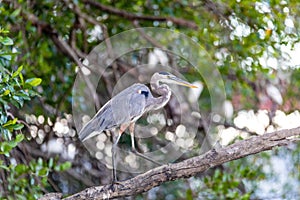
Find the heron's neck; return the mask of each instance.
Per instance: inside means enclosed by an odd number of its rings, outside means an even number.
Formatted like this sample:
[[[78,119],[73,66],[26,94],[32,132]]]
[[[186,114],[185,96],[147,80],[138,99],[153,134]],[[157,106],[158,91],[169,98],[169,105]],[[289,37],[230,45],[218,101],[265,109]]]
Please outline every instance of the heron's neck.
[[[152,91],[160,95],[159,97],[155,98],[153,98],[149,104],[151,104],[152,109],[156,110],[161,108],[165,106],[168,102],[170,99],[171,95],[171,91],[167,84],[160,84],[159,81],[155,81],[151,80],[150,83],[150,84]]]

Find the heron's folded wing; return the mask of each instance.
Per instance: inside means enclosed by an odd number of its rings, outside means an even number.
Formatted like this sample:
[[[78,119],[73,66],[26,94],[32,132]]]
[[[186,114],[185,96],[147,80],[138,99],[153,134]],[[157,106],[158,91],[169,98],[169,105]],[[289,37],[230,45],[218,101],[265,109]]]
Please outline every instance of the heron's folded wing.
[[[85,125],[83,127],[79,133],[79,139],[82,141],[84,141],[106,130],[112,129],[114,127],[118,125],[115,121],[112,116],[112,108],[110,100],[108,103],[104,105],[90,121]]]

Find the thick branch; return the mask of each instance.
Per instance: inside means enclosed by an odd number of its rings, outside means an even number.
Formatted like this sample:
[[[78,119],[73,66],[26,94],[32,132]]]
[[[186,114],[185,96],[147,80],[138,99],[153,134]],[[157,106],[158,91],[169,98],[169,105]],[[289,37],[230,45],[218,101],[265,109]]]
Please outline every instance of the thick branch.
[[[175,180],[181,178],[185,178],[193,176],[198,173],[203,172],[212,167],[215,167],[224,163],[264,151],[269,150],[275,147],[286,145],[293,141],[299,140],[300,132],[300,127],[295,129],[277,131],[272,133],[268,133],[260,136],[255,136],[245,140],[237,142],[229,146],[218,149],[217,150],[213,149],[202,155],[188,159],[178,163],[164,165],[151,170],[143,174],[141,174],[131,179],[116,184],[111,187],[111,185],[97,186],[88,188],[78,193],[68,197],[64,200],[91,199],[105,199],[129,196],[148,191],[154,187],[158,186],[165,182]],[[43,199],[50,199],[48,193],[48,197],[44,196]],[[58,193],[53,193],[57,197]]]
[[[189,21],[184,19],[173,17],[151,16],[153,15],[139,15],[127,12],[128,11],[121,10],[110,6],[104,5],[95,1],[89,0],[83,0],[83,2],[91,5],[105,12],[120,16],[121,17],[122,17],[129,20],[135,20],[154,21],[170,21],[180,26],[183,26],[194,29],[198,29],[198,25],[192,21]]]

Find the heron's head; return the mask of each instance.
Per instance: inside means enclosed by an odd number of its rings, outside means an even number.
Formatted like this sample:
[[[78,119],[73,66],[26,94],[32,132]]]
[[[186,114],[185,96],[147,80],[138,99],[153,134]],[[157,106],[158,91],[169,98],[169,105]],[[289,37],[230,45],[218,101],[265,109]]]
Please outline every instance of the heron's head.
[[[168,72],[158,72],[153,75],[152,80],[154,82],[158,82],[170,84],[175,84],[184,86],[192,88],[196,88],[198,87],[188,82],[183,80]]]

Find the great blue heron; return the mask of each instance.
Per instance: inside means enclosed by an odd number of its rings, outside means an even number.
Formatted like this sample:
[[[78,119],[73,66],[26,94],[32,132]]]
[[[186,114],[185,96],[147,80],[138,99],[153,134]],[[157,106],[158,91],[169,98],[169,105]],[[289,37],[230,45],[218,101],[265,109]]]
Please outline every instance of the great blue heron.
[[[159,109],[165,106],[170,99],[171,95],[171,91],[168,85],[162,83],[178,84],[192,88],[196,88],[197,87],[167,72],[156,72],[151,78],[150,84],[152,91],[161,96],[154,98],[150,90],[146,85],[138,83],[132,85],[119,93],[106,103],[86,125],[81,130],[79,134],[79,138],[82,142],[104,131],[109,131],[117,127],[119,127],[117,139],[115,141],[112,147],[113,181],[116,181],[115,150],[115,149],[123,132],[128,128],[131,136],[132,152],[148,160],[160,164],[136,151],[134,140],[134,130],[135,122],[146,112]]]

